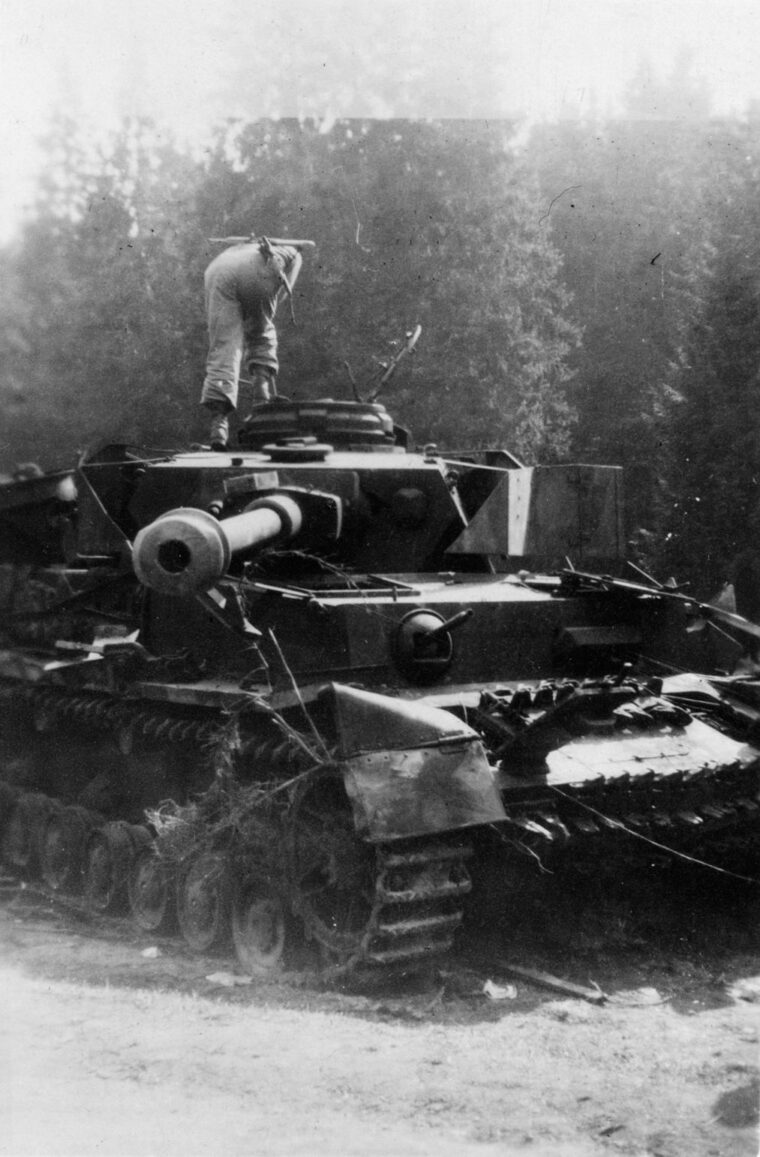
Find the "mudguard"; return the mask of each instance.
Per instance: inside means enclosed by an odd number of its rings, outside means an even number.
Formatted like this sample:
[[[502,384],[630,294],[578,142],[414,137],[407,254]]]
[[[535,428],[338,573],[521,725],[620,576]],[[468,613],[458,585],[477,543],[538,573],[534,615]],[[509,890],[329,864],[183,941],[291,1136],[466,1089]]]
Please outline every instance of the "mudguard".
[[[334,683],[324,693],[332,700],[345,786],[353,807],[357,831],[374,842],[456,831],[504,820],[505,813],[483,745],[476,732],[447,711],[414,702],[400,700]]]

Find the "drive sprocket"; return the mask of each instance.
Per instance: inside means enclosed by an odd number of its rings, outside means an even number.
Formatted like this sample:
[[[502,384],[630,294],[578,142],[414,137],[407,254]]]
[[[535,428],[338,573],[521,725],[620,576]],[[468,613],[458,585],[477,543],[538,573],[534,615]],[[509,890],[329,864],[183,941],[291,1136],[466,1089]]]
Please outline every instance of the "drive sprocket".
[[[328,963],[343,973],[367,966],[412,966],[448,950],[462,918],[462,903],[471,886],[465,862],[471,853],[469,846],[429,838],[374,845],[357,834],[353,812],[339,767],[325,767],[301,785],[292,804],[289,827],[289,867],[294,910],[304,923],[306,934],[319,944]]]

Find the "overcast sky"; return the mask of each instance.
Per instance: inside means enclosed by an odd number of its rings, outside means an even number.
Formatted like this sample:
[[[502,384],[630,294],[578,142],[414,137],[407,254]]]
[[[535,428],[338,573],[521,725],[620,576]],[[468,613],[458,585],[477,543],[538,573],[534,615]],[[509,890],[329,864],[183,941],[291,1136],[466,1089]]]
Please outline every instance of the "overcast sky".
[[[28,193],[35,168],[44,162],[36,143],[53,109],[64,102],[97,133],[127,112],[149,114],[190,141],[200,141],[213,118],[247,111],[234,107],[234,95],[227,93],[228,108],[219,103],[232,53],[247,51],[250,61],[249,94],[255,82],[258,52],[266,52],[269,36],[286,34],[303,46],[313,44],[325,79],[325,113],[330,113],[329,95],[340,82],[330,48],[339,37],[319,35],[320,30],[339,28],[344,73],[347,48],[360,69],[366,67],[368,14],[383,13],[383,37],[376,47],[386,71],[405,64],[411,38],[440,70],[436,97],[419,114],[455,116],[472,112],[463,102],[469,76],[488,75],[488,115],[552,118],[573,109],[606,113],[617,108],[622,89],[644,57],[664,78],[679,53],[690,53],[692,74],[708,81],[716,113],[740,114],[750,99],[760,99],[760,0],[300,0],[138,0],[0,0],[0,234],[6,235]],[[294,115],[300,110],[282,105],[282,115]],[[393,115],[388,101],[378,112]]]

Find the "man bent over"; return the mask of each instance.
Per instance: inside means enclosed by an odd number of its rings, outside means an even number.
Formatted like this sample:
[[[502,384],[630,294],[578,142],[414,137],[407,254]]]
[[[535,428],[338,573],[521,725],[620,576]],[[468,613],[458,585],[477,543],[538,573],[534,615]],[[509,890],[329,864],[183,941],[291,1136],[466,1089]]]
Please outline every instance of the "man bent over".
[[[239,376],[243,359],[254,391],[254,402],[266,402],[273,395],[278,370],[277,337],[274,321],[278,301],[282,293],[290,293],[301,268],[301,242],[289,243],[261,238],[234,244],[215,258],[205,271],[205,298],[209,337],[209,349],[200,404],[213,413],[209,439],[214,450],[227,448],[229,433],[228,415],[237,408]]]

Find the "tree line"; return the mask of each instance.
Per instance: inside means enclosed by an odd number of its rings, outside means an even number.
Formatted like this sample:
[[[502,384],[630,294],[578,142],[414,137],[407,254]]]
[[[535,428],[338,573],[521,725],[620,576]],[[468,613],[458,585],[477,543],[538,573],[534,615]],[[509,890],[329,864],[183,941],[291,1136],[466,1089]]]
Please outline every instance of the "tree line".
[[[148,121],[126,121],[109,145],[94,151],[65,117],[52,126],[37,206],[18,239],[1,252],[0,356],[1,467],[32,459],[46,466],[67,464],[85,447],[108,438],[156,446],[186,445],[204,433],[198,402],[204,364],[203,269],[220,248],[208,238],[251,233],[314,238],[318,247],[307,256],[294,296],[295,323],[280,306],[281,393],[303,397],[350,397],[367,389],[406,331],[420,323],[423,339],[382,397],[394,416],[424,441],[460,450],[503,443],[527,463],[578,460],[621,463],[626,469],[627,520],[635,558],[654,570],[673,569],[704,594],[724,577],[760,509],[759,353],[760,120],[716,122],[703,113],[668,121],[654,118],[632,92],[629,116],[601,124],[570,121],[520,134],[509,122],[390,120],[266,120],[222,124],[209,151],[197,158]]]

